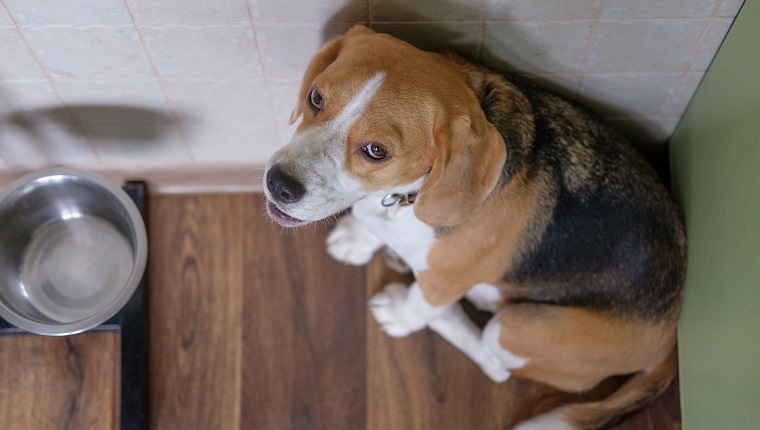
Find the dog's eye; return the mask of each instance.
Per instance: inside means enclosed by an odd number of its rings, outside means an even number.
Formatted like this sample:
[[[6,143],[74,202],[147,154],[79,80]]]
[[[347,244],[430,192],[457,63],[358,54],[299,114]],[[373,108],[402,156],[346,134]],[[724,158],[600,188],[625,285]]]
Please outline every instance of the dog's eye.
[[[366,155],[373,160],[381,160],[387,157],[388,155],[387,151],[382,147],[374,143],[371,143],[366,145],[361,148]]]
[[[322,109],[323,105],[323,98],[321,94],[314,88],[313,87],[309,95],[309,100],[312,106],[318,111]]]

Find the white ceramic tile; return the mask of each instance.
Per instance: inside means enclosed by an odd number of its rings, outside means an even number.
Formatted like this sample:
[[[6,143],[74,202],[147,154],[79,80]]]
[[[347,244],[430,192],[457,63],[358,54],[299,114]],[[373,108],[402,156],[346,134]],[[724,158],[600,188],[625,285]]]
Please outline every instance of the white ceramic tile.
[[[14,25],[13,21],[8,13],[1,3],[0,4],[0,26],[12,26]]]
[[[449,22],[445,23],[406,23],[402,24],[386,23],[379,23],[372,25],[376,31],[389,34],[400,39],[404,40],[421,49],[434,51],[449,50],[474,57],[477,50],[480,28],[480,23],[464,23]]]
[[[0,154],[10,165],[28,165],[37,166],[62,163],[69,164],[93,164],[98,162],[95,154],[77,129],[62,125],[57,125],[34,124],[35,125],[15,125],[0,127]]]
[[[174,127],[174,123],[167,103],[160,86],[157,80],[141,80],[137,81],[125,80],[123,81],[66,81],[58,82],[59,89],[70,110],[78,119],[86,131],[98,127],[147,127],[151,128]]]
[[[264,164],[275,151],[280,147],[277,138],[274,125],[255,125],[251,126],[233,125],[223,126],[211,125],[186,126],[186,131],[190,147],[195,159],[201,162],[230,162],[259,164]]]
[[[576,95],[576,92],[582,78],[581,75],[565,74],[553,74],[551,75],[526,75],[525,78],[550,91],[569,99],[574,99]]]
[[[655,20],[653,21],[602,21],[598,29],[587,64],[587,71],[596,72],[632,72],[677,71],[683,70],[688,64],[689,59],[697,44],[703,30],[707,24],[707,20]]]
[[[298,102],[298,92],[301,80],[295,79],[270,79],[269,83],[272,90],[272,95],[277,123],[283,125],[287,125],[291,115]]]
[[[137,105],[167,110],[167,104],[160,85],[157,79],[138,80],[57,80],[57,86],[68,104],[111,105],[123,104],[128,105]]]
[[[371,4],[373,21],[400,21],[404,22],[411,21],[478,21],[482,19],[484,3],[480,1],[475,2],[464,0],[432,0],[422,1],[386,0],[372,0]]]
[[[745,1],[746,0],[722,0],[721,4],[716,14],[717,17],[728,17],[732,18],[736,17],[741,8]]]
[[[204,0],[128,0],[135,17],[136,22],[143,24],[213,24],[250,22],[246,0],[216,0],[212,1]]]
[[[660,112],[663,116],[680,117],[687,108],[693,96],[701,83],[704,73],[702,72],[692,72],[681,78],[681,81],[679,86],[668,101],[664,104]]]
[[[586,75],[583,80],[579,92],[579,96],[582,102],[591,107],[601,114],[607,116],[639,116],[644,117],[661,116],[667,109],[668,103],[678,89],[680,74],[656,74],[634,73],[632,74],[598,74]]]
[[[552,0],[534,0],[530,1],[518,0],[489,0],[488,5],[487,20],[546,20],[569,19],[595,19],[600,5],[601,0],[564,0],[560,1]]]
[[[173,105],[177,110],[184,124],[214,124],[221,125],[230,124],[243,125],[264,124],[273,125],[274,119],[266,83],[263,79],[250,81],[246,80],[186,81],[166,81],[166,87]]]
[[[366,22],[368,17],[366,0],[324,0],[318,1],[284,0],[279,1],[263,0],[252,0],[251,4],[253,8],[255,19],[259,22]]]
[[[298,100],[298,92],[300,84],[300,80],[290,79],[270,79],[269,83],[272,89],[273,102],[275,111],[276,122],[278,127],[278,135],[280,147],[289,143],[296,129],[300,123],[301,119],[299,117],[293,124],[289,124],[289,120]]]
[[[602,15],[602,19],[657,18],[706,18],[710,16],[720,0],[640,0],[636,1],[624,0],[607,0]]]
[[[15,27],[9,27],[7,28],[0,28],[0,52],[4,60],[0,62],[0,80],[7,79],[44,79],[45,76],[29,48]]]
[[[558,73],[580,71],[591,31],[592,21],[573,21],[571,22],[526,22],[504,23],[487,23],[485,31],[483,59],[487,64],[499,68],[506,68],[531,73]]]
[[[142,31],[152,58],[161,76],[169,78],[248,78],[261,76],[262,72],[252,27],[248,25],[230,25],[228,26],[192,26],[170,27],[143,27]]]
[[[105,125],[88,127],[86,131],[87,136],[96,148],[103,162],[113,165],[156,165],[176,163],[185,163],[191,160],[190,156],[178,130],[174,126],[161,123],[153,126],[143,125],[139,127],[131,126],[113,126]]]
[[[278,124],[278,129],[279,133],[278,135],[280,147],[281,147],[287,144],[291,141],[294,134],[300,122],[300,119],[293,124],[282,123]]]
[[[12,82],[0,82],[0,123],[18,123],[25,126],[58,125],[69,125],[70,118],[52,85],[47,81],[16,81]]]
[[[153,76],[153,72],[136,30],[132,27],[28,27],[26,32],[33,46],[50,72],[56,77],[73,78],[140,78]]]
[[[734,19],[726,18],[711,20],[706,37],[695,58],[690,70],[701,71],[707,70],[723,41],[733,22]]]
[[[189,161],[189,156],[160,86],[157,80],[141,80],[135,81],[126,80],[122,81],[65,81],[57,83],[71,113],[77,117],[86,135],[94,144],[105,163],[122,164]]]
[[[620,117],[606,120],[610,125],[622,133],[627,139],[641,150],[649,153],[656,152],[658,148],[662,147],[672,135],[679,122],[679,118],[664,117],[656,118]]]
[[[324,45],[325,41],[335,36],[342,34],[351,27],[351,24],[341,23],[316,24],[305,23],[303,24],[260,24],[257,28],[269,74],[281,77],[301,77],[313,55]]]
[[[5,0],[6,4],[14,13],[19,21],[23,25],[55,24],[60,25],[100,25],[133,24],[124,0],[72,0],[60,1],[38,0]]]

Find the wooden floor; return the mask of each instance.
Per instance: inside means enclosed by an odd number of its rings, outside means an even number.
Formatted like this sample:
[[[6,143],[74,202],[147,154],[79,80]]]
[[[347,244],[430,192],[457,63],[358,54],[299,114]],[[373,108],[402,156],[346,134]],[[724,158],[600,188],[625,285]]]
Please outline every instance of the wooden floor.
[[[428,330],[400,339],[386,337],[365,309],[368,296],[388,282],[402,278],[385,268],[380,257],[365,268],[346,267],[332,260],[324,251],[324,239],[330,227],[322,225],[296,230],[284,230],[267,219],[260,195],[153,196],[150,201],[149,316],[150,363],[149,429],[217,430],[250,429],[279,430],[507,429],[517,422],[568,401],[598,398],[613,390],[620,381],[614,380],[583,396],[562,394],[550,388],[515,378],[503,384],[494,384],[458,351]],[[118,342],[100,332],[65,338],[45,338],[33,336],[0,337],[0,429],[110,429],[119,417],[113,406]],[[628,430],[681,429],[677,380],[661,399],[617,428]]]

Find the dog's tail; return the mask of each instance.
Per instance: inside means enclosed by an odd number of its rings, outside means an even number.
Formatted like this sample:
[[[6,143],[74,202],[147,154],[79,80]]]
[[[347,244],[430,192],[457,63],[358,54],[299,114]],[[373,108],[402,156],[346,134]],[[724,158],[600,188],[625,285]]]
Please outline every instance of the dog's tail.
[[[564,406],[519,424],[514,430],[593,430],[610,428],[646,406],[666,390],[677,373],[678,360],[675,346],[667,358],[653,368],[645,370],[633,375],[629,380],[610,396],[600,401],[585,403],[577,403]]]

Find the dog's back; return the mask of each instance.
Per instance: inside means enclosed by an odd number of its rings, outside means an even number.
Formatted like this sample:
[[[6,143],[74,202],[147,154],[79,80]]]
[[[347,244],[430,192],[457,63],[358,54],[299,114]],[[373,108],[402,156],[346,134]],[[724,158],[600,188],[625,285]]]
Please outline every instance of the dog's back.
[[[528,178],[540,176],[545,185],[540,200],[543,207],[530,219],[512,267],[503,279],[510,284],[525,286],[514,299],[588,308],[621,316],[650,320],[673,319],[677,318],[685,274],[685,236],[679,212],[654,170],[622,136],[584,108],[526,82],[513,78],[508,81],[500,75],[480,68],[483,77],[481,101],[486,118],[497,127],[507,143],[508,148],[502,183],[524,167],[528,168]]]

